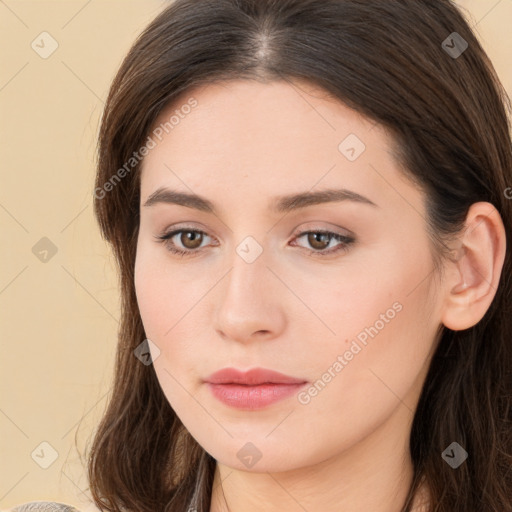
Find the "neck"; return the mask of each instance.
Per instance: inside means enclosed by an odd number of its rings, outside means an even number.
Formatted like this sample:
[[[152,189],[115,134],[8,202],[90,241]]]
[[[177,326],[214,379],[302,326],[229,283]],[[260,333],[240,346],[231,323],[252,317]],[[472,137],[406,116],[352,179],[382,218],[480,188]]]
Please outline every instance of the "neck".
[[[327,512],[358,512],[365,509],[374,512],[399,512],[405,502],[413,474],[413,468],[409,450],[409,436],[413,415],[406,402],[400,402],[388,420],[348,450],[333,455],[317,464],[279,473],[242,471],[217,463],[214,478],[210,512],[275,512],[285,510],[292,512],[320,510]],[[416,499],[412,510],[420,512],[419,503]]]

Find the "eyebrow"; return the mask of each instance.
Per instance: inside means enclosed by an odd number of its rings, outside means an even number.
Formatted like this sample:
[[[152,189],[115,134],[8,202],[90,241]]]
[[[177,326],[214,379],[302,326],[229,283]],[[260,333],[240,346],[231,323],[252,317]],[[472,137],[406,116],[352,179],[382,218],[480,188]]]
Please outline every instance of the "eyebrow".
[[[312,192],[305,192],[289,195],[279,196],[272,199],[269,206],[271,210],[277,213],[285,213],[315,205],[326,203],[346,201],[350,201],[368,205],[378,208],[377,204],[364,196],[352,191],[345,189],[329,189],[325,190]],[[213,203],[200,195],[176,191],[164,187],[160,187],[148,197],[143,206],[148,207],[161,203],[166,204],[174,204],[196,209],[208,213],[217,214],[216,209]]]

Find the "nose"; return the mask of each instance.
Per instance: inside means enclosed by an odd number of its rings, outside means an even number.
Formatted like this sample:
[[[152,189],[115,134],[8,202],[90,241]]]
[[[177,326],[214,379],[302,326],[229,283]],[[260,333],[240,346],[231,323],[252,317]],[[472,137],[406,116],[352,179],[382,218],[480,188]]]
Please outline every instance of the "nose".
[[[250,264],[235,253],[231,268],[218,288],[218,304],[215,310],[215,317],[214,322],[216,331],[222,338],[244,343],[259,340],[269,340],[279,336],[286,327],[286,322],[283,291],[283,285],[269,268],[263,254]]]

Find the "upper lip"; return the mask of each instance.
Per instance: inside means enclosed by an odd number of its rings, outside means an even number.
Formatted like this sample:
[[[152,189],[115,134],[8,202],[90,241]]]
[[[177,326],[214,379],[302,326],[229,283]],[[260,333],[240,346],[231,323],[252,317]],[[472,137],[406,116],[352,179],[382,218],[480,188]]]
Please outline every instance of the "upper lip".
[[[214,384],[233,384],[256,385],[267,383],[282,384],[299,384],[307,382],[304,379],[294,378],[272,370],[263,368],[254,368],[245,372],[234,368],[225,368],[215,372],[205,379],[205,381]]]

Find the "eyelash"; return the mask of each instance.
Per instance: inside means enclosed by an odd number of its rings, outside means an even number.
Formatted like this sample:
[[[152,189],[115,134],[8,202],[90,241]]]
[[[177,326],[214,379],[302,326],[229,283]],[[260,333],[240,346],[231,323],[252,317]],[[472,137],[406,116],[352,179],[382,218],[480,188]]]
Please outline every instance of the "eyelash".
[[[320,230],[310,230],[297,233],[295,237],[297,239],[309,234],[315,234],[330,235],[329,244],[333,238],[334,239],[342,243],[337,248],[328,250],[316,250],[303,248],[308,254],[321,257],[326,257],[336,253],[348,251],[349,246],[352,245],[355,239],[349,236],[343,235],[333,232],[319,229]],[[200,234],[208,236],[204,231],[195,229],[181,228],[163,234],[155,237],[159,243],[163,243],[171,253],[185,257],[193,256],[199,253],[204,249],[186,250],[176,248],[175,244],[171,244],[171,240],[175,235],[186,232]]]

